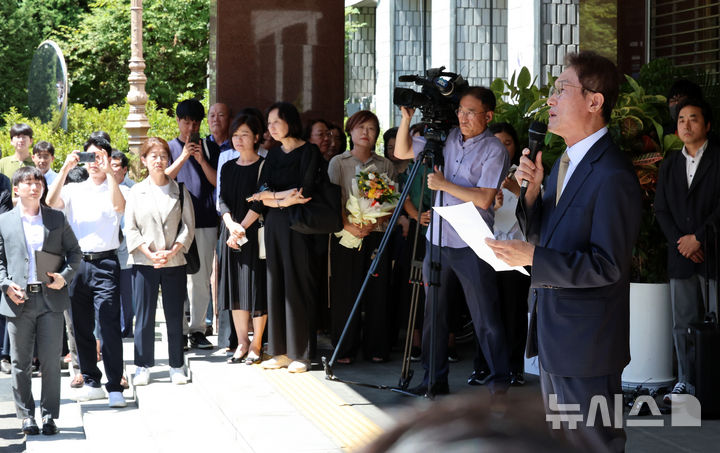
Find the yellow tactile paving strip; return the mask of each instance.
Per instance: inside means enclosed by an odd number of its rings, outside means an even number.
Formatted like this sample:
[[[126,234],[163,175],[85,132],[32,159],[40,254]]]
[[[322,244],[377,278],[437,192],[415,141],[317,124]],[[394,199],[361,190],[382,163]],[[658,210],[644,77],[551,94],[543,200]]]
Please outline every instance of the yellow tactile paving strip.
[[[252,366],[257,372],[262,373],[266,379],[307,417],[334,440],[344,449],[352,451],[366,445],[381,434],[382,430],[379,426],[341,399],[325,385],[309,373],[288,373],[286,369],[274,370],[265,370],[258,366]]]

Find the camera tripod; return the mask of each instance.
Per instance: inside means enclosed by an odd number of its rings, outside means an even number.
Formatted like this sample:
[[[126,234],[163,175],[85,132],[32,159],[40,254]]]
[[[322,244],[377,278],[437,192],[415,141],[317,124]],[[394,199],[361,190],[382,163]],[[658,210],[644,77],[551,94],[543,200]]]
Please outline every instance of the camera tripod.
[[[413,374],[410,364],[410,351],[418,301],[422,287],[422,263],[415,260],[416,248],[420,224],[416,227],[412,258],[411,281],[413,287],[410,312],[399,387],[391,387],[386,385],[363,383],[341,379],[334,374],[332,368],[352,322],[358,311],[364,294],[370,279],[375,273],[400,214],[402,206],[421,167],[425,176],[428,168],[432,169],[436,166],[442,169],[443,163],[442,152],[446,136],[444,132],[428,127],[426,134],[426,145],[418,157],[418,161],[412,168],[405,186],[398,201],[398,207],[394,210],[375,255],[369,267],[337,344],[329,361],[326,357],[321,357],[327,379],[348,384],[393,391],[412,396],[419,396],[408,392],[407,388]],[[430,253],[430,273],[427,284],[434,293],[434,300],[437,300],[441,267],[440,258],[440,248],[431,247],[426,253]],[[435,363],[434,358],[436,353],[435,332],[436,304],[432,304],[432,313],[430,318],[431,342],[429,361],[430,366],[427,392],[424,396],[432,398],[435,375]],[[442,220],[439,216],[438,237],[442,237]],[[430,221],[430,237],[434,238],[434,222]],[[422,213],[422,202],[417,210]],[[440,191],[440,204],[444,193]],[[434,200],[435,191],[431,193]]]

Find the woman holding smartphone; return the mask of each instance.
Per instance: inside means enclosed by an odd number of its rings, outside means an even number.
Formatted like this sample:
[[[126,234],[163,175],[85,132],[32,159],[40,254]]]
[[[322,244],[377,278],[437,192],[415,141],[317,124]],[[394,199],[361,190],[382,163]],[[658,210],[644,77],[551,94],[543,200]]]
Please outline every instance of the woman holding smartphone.
[[[259,257],[260,246],[258,234],[260,213],[265,210],[262,203],[246,201],[255,191],[260,172],[264,165],[263,160],[257,153],[263,132],[263,127],[260,119],[253,115],[240,114],[233,122],[230,129],[231,139],[234,149],[240,153],[238,158],[225,163],[220,170],[222,182],[218,202],[220,211],[225,227],[223,238],[229,249],[223,250],[220,257],[220,281],[218,295],[218,310],[231,310],[238,342],[234,355],[228,359],[228,363],[238,363],[243,362],[249,365],[260,361],[263,333],[267,319],[266,280],[266,271],[265,260]],[[249,340],[248,327],[251,317],[253,326],[253,340]]]

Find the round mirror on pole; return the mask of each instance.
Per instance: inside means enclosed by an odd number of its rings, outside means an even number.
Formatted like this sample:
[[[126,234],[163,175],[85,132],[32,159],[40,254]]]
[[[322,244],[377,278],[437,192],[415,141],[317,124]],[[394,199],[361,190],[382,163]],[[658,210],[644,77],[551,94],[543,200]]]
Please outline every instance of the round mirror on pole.
[[[31,64],[28,80],[28,105],[31,117],[39,118],[42,122],[52,124],[54,129],[60,127],[67,128],[68,77],[66,64],[61,50],[57,44],[49,39],[40,44],[34,54]]]

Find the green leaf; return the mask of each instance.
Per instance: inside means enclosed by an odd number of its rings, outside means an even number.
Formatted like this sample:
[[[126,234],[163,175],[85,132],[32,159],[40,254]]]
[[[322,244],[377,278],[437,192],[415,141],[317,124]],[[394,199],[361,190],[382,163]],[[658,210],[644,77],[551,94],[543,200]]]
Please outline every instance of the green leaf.
[[[666,156],[668,152],[681,150],[683,146],[683,142],[681,140],[677,135],[673,134],[668,134],[663,137],[663,150]]]
[[[544,106],[547,106],[547,99],[545,98],[541,98],[536,100],[528,107],[527,111],[529,112],[533,112],[538,109]]]
[[[639,85],[635,79],[630,76],[626,74],[625,76],[626,80],[632,88],[634,92],[641,96],[644,95],[644,89]]]
[[[649,120],[652,124],[654,128],[658,138],[663,136],[663,128],[661,124],[657,121],[654,118],[650,117]]]
[[[529,71],[527,67],[523,66],[518,77],[517,84],[519,88],[523,89],[527,88],[530,84],[531,76]]]
[[[490,88],[494,93],[498,94],[502,94],[504,90],[505,82],[502,78],[497,78],[491,82]]]

